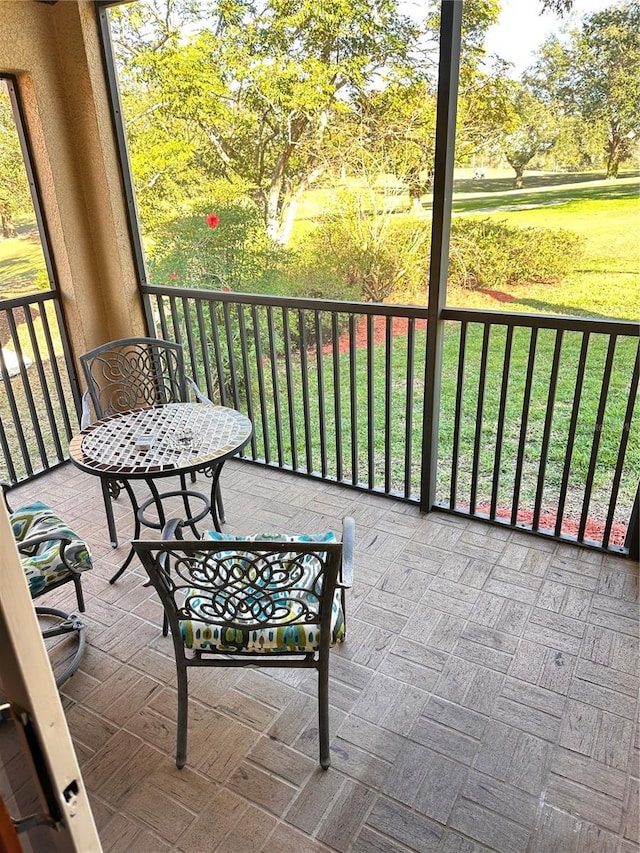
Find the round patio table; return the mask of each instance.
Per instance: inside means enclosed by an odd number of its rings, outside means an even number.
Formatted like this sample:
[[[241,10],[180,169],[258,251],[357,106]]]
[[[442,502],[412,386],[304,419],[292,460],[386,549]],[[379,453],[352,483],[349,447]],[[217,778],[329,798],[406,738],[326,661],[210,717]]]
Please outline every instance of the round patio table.
[[[162,502],[167,497],[182,497],[186,514],[181,524],[191,526],[197,536],[195,524],[210,512],[216,529],[220,531],[215,495],[224,460],[240,451],[252,436],[252,423],[246,416],[234,409],[205,403],[169,403],[158,407],[117,413],[92,423],[71,440],[69,448],[71,461],[83,471],[118,484],[127,492],[133,508],[135,525],[134,539],[139,539],[141,525],[162,529],[166,520]],[[184,488],[186,474],[201,471],[211,478],[210,496]],[[183,486],[180,490],[161,493],[156,484],[156,479],[179,475]],[[139,503],[130,481],[143,480],[149,488],[150,496],[145,502]],[[129,554],[110,582],[117,580],[131,562],[135,552],[132,546]],[[200,502],[202,507],[195,515],[191,508],[191,499]],[[157,521],[150,518],[146,511],[153,506],[157,513]]]

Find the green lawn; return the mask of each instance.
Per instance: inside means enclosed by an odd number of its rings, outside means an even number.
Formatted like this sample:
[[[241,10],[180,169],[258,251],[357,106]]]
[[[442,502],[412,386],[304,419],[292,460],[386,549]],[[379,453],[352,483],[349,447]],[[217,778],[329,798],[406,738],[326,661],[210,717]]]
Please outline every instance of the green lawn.
[[[5,299],[19,297],[37,290],[37,280],[42,274],[46,275],[46,270],[42,248],[35,229],[26,227],[17,237],[9,239],[0,238],[0,299]]]
[[[297,447],[297,466],[320,472],[324,455],[330,475],[337,471],[336,427],[339,423],[342,449],[339,460],[345,480],[368,484],[370,460],[374,470],[373,487],[385,489],[385,465],[390,464],[390,488],[402,494],[408,478],[412,495],[419,495],[423,394],[424,332],[416,332],[413,384],[407,385],[407,334],[393,337],[390,382],[385,382],[387,357],[385,344],[374,345],[371,364],[366,347],[357,350],[355,368],[355,395],[351,391],[349,354],[340,355],[340,420],[335,413],[333,356],[322,356],[320,378],[316,355],[309,355],[305,366],[298,355],[292,358],[294,426],[292,442],[287,404],[285,363],[280,359],[275,363],[281,397],[279,410],[272,382],[272,366],[267,360],[262,367],[266,390],[264,412],[260,408],[255,359],[249,359],[257,453],[273,460],[277,458],[276,429],[279,416],[286,464],[294,464],[292,445]],[[591,516],[605,519],[623,430],[627,393],[638,341],[629,338],[618,341],[602,428],[595,427],[608,341],[602,336],[591,336],[572,453],[567,455],[567,440],[574,398],[582,338],[579,332],[567,332],[563,337],[561,368],[556,391],[543,496],[543,507],[554,508],[566,467],[568,478],[567,512],[574,516],[581,505],[595,434],[599,439],[591,503]],[[498,413],[500,404],[506,334],[505,327],[495,327],[490,340],[477,472],[477,503],[490,503],[495,464],[499,468],[498,506],[510,508],[520,439],[530,337],[528,329],[517,329],[514,336],[499,463],[496,463]],[[523,471],[519,507],[533,509],[546,416],[555,339],[553,330],[539,332],[524,445]],[[457,501],[468,506],[472,472],[483,329],[474,325],[468,331],[460,422],[460,444],[455,458],[458,482]],[[438,499],[446,502],[450,494],[458,371],[459,325],[448,323],[444,342],[439,457]],[[628,437],[627,462],[620,489],[616,519],[627,517],[634,498],[640,467],[640,425],[637,416]],[[411,465],[406,469],[407,395],[412,422],[409,438]],[[373,434],[372,460],[366,455],[369,434]],[[305,383],[309,393],[306,407],[303,392]],[[355,445],[356,469],[351,464]],[[309,438],[309,460],[304,449]],[[263,437],[266,422],[269,443]]]
[[[490,216],[520,227],[564,228],[580,234],[584,239],[583,254],[575,271],[562,282],[551,284],[524,283],[510,288],[507,293],[495,292],[474,293],[462,290],[450,290],[448,304],[476,308],[610,318],[638,321],[640,317],[640,205],[637,182],[629,182],[616,186],[608,182],[595,193],[592,187],[571,190],[573,198],[541,207],[530,207],[532,193],[522,199],[522,208],[493,211]]]
[[[370,358],[366,348],[358,349],[354,366],[355,392],[351,392],[348,355],[341,355],[340,390],[341,411],[336,419],[332,357],[320,358],[321,378],[313,351],[308,355],[306,367],[298,355],[292,359],[294,428],[291,435],[285,395],[279,409],[285,464],[292,464],[292,445],[297,445],[299,467],[321,472],[323,455],[330,476],[338,469],[337,435],[341,435],[340,462],[344,479],[366,484],[373,467],[373,486],[402,492],[407,481],[414,496],[419,490],[422,420],[424,332],[416,332],[413,384],[406,386],[406,334],[393,338],[393,353],[388,360],[383,343],[373,346]],[[467,182],[470,192],[455,196],[456,215],[495,216],[513,225],[572,229],[584,236],[584,252],[578,267],[562,284],[519,284],[504,292],[452,290],[448,304],[475,308],[637,320],[640,316],[640,298],[637,229],[640,213],[636,178],[615,182],[555,183],[552,179],[516,194],[493,181]],[[579,358],[580,334],[568,332],[563,340],[562,361],[551,429],[543,506],[553,506],[567,465],[570,513],[581,505],[600,400],[606,344],[602,338],[592,336],[572,455],[566,458],[567,440]],[[619,447],[636,341],[628,338],[618,342],[603,424],[597,430],[600,439],[590,511],[604,518]],[[531,508],[535,497],[555,335],[545,330],[539,336],[525,441],[520,505]],[[501,443],[499,505],[509,508],[514,481],[530,337],[527,329],[515,332],[506,403],[505,431]],[[504,357],[505,328],[496,327],[491,336],[488,357],[489,377],[484,401],[477,472],[477,503],[489,502],[496,455],[496,435]],[[460,425],[460,446],[457,454],[458,500],[463,506],[471,485],[482,336],[480,327],[469,328]],[[450,322],[445,336],[440,441],[439,499],[446,500],[450,489],[458,361],[459,326]],[[23,239],[0,242],[0,288],[6,297],[10,288],[29,288],[43,265],[39,244]],[[277,460],[275,395],[269,360],[262,367],[266,389],[264,413],[259,406],[257,360],[250,354],[247,384],[254,392],[253,414],[258,454]],[[640,473],[640,426],[637,416],[632,423],[616,518],[627,519]],[[285,365],[279,359],[273,367],[284,396],[287,384]],[[314,213],[309,200],[303,227],[310,227]],[[409,469],[405,469],[407,432],[410,446]],[[411,429],[407,430],[407,397],[412,418]],[[370,436],[374,438],[370,459],[365,455]],[[307,427],[310,438],[309,460],[305,450]],[[391,363],[390,381],[385,380],[385,364]],[[306,403],[301,392],[306,385],[310,391]],[[388,462],[390,483],[385,483],[384,472]],[[486,192],[478,192],[478,183],[490,186]],[[263,352],[268,352],[267,339],[262,340]]]

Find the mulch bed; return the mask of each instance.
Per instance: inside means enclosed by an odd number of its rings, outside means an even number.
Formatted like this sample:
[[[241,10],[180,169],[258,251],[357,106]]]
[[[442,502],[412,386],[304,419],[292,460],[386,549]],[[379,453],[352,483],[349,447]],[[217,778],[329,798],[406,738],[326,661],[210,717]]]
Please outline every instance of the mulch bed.
[[[588,517],[585,526],[584,539],[598,544],[602,542],[605,525],[605,520]],[[627,525],[617,522],[613,522],[609,539],[609,546],[623,546],[627,533]],[[554,510],[540,513],[538,525],[541,532],[554,532],[558,515]],[[562,522],[561,533],[570,536],[577,537],[580,524],[579,520],[571,517],[565,517]],[[533,511],[526,509],[520,509],[517,513],[516,523],[531,530],[533,519]],[[505,508],[496,508],[496,517],[507,519],[511,517],[511,511]],[[482,504],[476,506],[476,511],[488,516],[490,512],[490,504]]]

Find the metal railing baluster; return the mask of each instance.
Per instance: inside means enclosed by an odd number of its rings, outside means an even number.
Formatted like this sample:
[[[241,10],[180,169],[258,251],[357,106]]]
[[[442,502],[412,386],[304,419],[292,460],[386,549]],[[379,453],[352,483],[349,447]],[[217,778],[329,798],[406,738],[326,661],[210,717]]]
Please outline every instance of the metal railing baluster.
[[[392,421],[392,391],[393,387],[392,374],[393,330],[393,318],[388,316],[385,319],[385,354],[384,397],[385,401],[384,414],[384,490],[388,495],[391,491],[392,445],[391,425]]]
[[[537,481],[532,522],[532,529],[537,530],[539,526],[546,472],[556,393],[559,372],[563,338],[563,331],[559,328],[556,333],[547,400],[540,459],[540,463]]]
[[[306,324],[306,313],[302,308],[298,313],[300,348],[300,364],[304,426],[306,467],[306,472],[309,474],[313,472],[313,454],[311,436],[311,424],[309,390],[308,361],[308,346]]]
[[[252,381],[249,359],[248,343],[244,308],[244,304],[237,304],[238,325],[240,338],[240,345],[247,415],[254,425],[254,429],[252,433],[251,442],[252,453],[255,459],[258,455],[257,446],[257,432],[255,420],[256,416],[254,401]]]
[[[530,335],[530,342],[527,366],[527,370],[520,423],[520,432],[517,455],[511,514],[511,525],[516,526],[519,507],[519,503],[527,435],[531,393],[536,355],[538,328],[533,326]]]
[[[321,317],[321,311],[314,312],[316,343],[316,368],[317,374],[318,410],[320,450],[321,477],[326,478],[328,473],[327,450],[326,427],[325,395],[324,382],[324,364],[323,341]]]
[[[559,496],[554,534],[559,538],[564,518],[564,513],[574,445],[579,413],[590,338],[590,333],[585,331],[582,335],[582,341],[573,398],[573,403],[564,459],[564,464]]]
[[[411,496],[412,480],[413,423],[413,389],[415,374],[415,318],[408,318],[407,343],[407,357],[405,397],[405,434],[404,439],[405,443],[404,466],[404,486],[403,497],[408,500]]]
[[[264,458],[266,463],[270,465],[271,459],[271,446],[269,426],[269,421],[265,391],[265,385],[263,359],[260,327],[257,306],[251,305],[251,313],[253,325],[255,348],[256,371],[257,375],[259,403],[261,415],[263,440],[264,446]]]
[[[283,320],[283,326],[285,350],[285,360],[286,380],[288,413],[291,449],[291,466],[294,471],[299,471],[299,464],[297,440],[297,428],[296,415],[294,401],[295,397],[294,386],[292,358],[291,335],[290,327],[289,310],[286,306],[282,306]]]
[[[342,452],[342,417],[341,390],[340,351],[339,316],[337,312],[333,312],[331,317],[332,321],[332,355],[333,385],[335,436],[336,470],[336,478],[338,482],[342,482],[344,477]]]
[[[227,387],[224,370],[218,318],[218,303],[211,301],[209,304],[209,315],[211,326],[214,356],[219,393],[220,404],[227,407],[228,401]]]
[[[630,383],[628,399],[621,431],[620,440],[607,515],[603,536],[602,547],[607,548],[610,540],[616,507],[626,454],[635,404],[636,402],[640,377],[640,341],[636,348],[636,353],[632,377]]]
[[[506,332],[501,385],[496,436],[496,451],[495,449],[489,516],[492,521],[496,519],[498,499],[500,484],[501,460],[505,422],[513,342],[513,326],[508,326]]]
[[[350,412],[351,434],[351,453],[352,475],[351,481],[354,486],[360,484],[359,468],[359,464],[358,417],[357,371],[356,330],[356,317],[352,312],[349,316],[349,366],[350,388]]]
[[[609,338],[607,353],[603,374],[599,401],[595,424],[588,470],[585,485],[582,511],[577,536],[579,542],[584,540],[596,466],[604,422],[606,405],[608,396],[617,339],[615,335]]]
[[[458,349],[458,359],[456,389],[456,394],[452,448],[450,490],[450,508],[455,509],[457,505],[457,494],[458,464],[460,444],[462,410],[465,366],[466,355],[467,323],[463,321],[461,325]]]
[[[278,367],[278,354],[276,342],[276,334],[272,306],[267,306],[267,320],[269,344],[269,357],[271,369],[271,379],[273,395],[273,407],[276,436],[276,444],[279,467],[284,467],[284,454],[281,411],[281,400],[280,385]]]

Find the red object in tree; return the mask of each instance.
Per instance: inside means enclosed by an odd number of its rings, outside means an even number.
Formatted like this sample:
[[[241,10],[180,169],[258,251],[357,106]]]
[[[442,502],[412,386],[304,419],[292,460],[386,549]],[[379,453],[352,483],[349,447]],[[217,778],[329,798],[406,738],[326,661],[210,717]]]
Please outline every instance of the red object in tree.
[[[215,228],[219,226],[220,220],[216,214],[212,212],[205,217],[205,221],[209,228]]]
[[[176,279],[177,277],[177,273],[173,272],[171,272],[167,274],[170,279]]]

